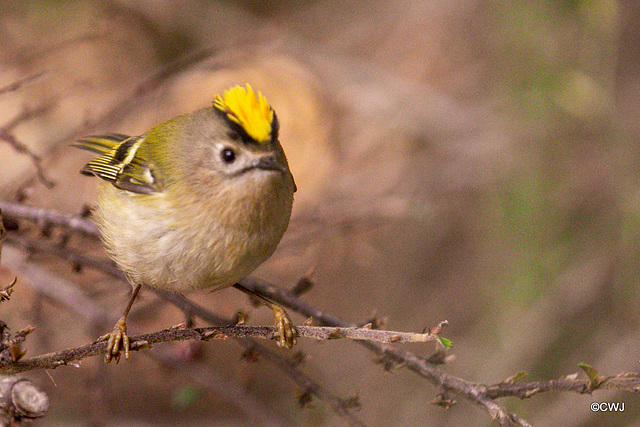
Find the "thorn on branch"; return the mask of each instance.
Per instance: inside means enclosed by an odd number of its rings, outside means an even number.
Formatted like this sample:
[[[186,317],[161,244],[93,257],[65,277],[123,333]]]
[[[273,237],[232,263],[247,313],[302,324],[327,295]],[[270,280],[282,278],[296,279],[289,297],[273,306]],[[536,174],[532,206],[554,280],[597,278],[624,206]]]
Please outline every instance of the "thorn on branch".
[[[444,393],[439,393],[434,400],[430,402],[432,404],[436,406],[438,406],[445,409],[448,409],[458,402],[456,400],[449,397]]]
[[[222,340],[223,339],[227,339],[228,337],[227,335],[221,332],[215,331],[210,331],[203,333],[201,339],[205,341],[206,341],[214,339],[218,339]]]
[[[131,350],[148,350],[153,348],[153,346],[148,341],[144,340],[141,340],[136,342],[131,345]]]
[[[446,320],[444,320],[434,327],[428,329],[428,333],[432,335],[436,335],[441,333],[445,326],[446,327],[448,325],[448,321]]]
[[[185,322],[174,325],[169,328],[169,330],[174,330],[187,329],[187,326]]]
[[[328,340],[335,339],[339,339],[344,337],[344,336],[341,332],[340,328],[336,328],[326,334],[326,339]]]
[[[24,356],[25,352],[21,347],[21,343],[26,340],[26,336],[35,330],[35,328],[28,326],[17,332],[13,336],[7,332],[6,333],[7,325],[2,322],[0,325],[0,332],[2,336],[2,340],[0,343],[0,366],[4,366],[19,361]]]
[[[525,399],[529,398],[534,395],[540,392],[541,392],[541,388],[537,387],[527,390],[525,390],[524,393],[521,394],[522,398]]]
[[[396,343],[401,341],[402,339],[400,335],[392,335],[390,338],[390,342],[392,343]]]
[[[369,319],[365,320],[364,327],[368,329],[380,330],[385,328],[385,327],[388,322],[388,316],[379,316],[375,311]]]
[[[234,317],[232,321],[233,324],[238,325],[242,325],[246,324],[248,318],[247,314],[241,311],[237,311],[234,315]]]
[[[503,381],[503,384],[515,384],[527,375],[525,372],[521,372],[507,378]]]
[[[11,282],[11,283],[1,290],[0,291],[0,302],[9,301],[10,297],[14,290],[13,288],[14,286],[17,282],[17,277],[15,277]]]

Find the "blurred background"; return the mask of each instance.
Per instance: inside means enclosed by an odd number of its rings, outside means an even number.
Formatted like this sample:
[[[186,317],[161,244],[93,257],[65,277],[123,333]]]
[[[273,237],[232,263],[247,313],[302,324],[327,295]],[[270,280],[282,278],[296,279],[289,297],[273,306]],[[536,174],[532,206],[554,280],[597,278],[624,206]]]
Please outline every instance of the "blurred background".
[[[0,1],[0,89],[0,106],[0,198],[74,214],[94,203],[98,182],[77,172],[92,156],[68,146],[82,135],[109,132],[140,134],[170,117],[208,105],[215,95],[231,85],[249,83],[265,95],[280,117],[282,141],[298,186],[292,223],[276,254],[254,274],[288,288],[312,268],[315,286],[303,299],[350,322],[363,323],[375,316],[386,318],[386,329],[418,332],[445,319],[450,323],[443,335],[452,340],[455,359],[443,369],[470,381],[492,384],[524,371],[527,381],[550,379],[577,372],[580,361],[590,364],[606,376],[640,369],[640,287],[638,283],[640,238],[640,3],[632,0],[422,1],[217,1]],[[80,366],[28,374],[50,394],[51,410],[37,425],[237,425],[248,423],[240,402],[250,400],[284,425],[334,425],[342,422],[318,399],[302,409],[297,401],[302,390],[266,360],[249,364],[239,343],[229,340],[201,345],[179,343],[132,355],[132,361],[105,366],[100,358],[85,359]],[[86,344],[110,329],[127,300],[129,287],[88,269],[75,273],[69,263],[39,252],[29,257],[41,274],[23,278],[13,266],[20,251],[5,244],[0,275],[1,283],[20,276],[12,302],[0,305],[0,317],[14,331],[31,324],[37,327],[25,346],[28,356]],[[405,368],[386,373],[365,349],[345,340],[318,343],[302,340],[298,347],[309,356],[302,370],[340,398],[358,396],[363,408],[356,415],[368,425],[490,425],[488,414],[463,400],[447,411],[430,404],[439,390]],[[500,401],[536,426],[637,425],[640,421],[640,396],[598,391],[591,396],[548,392],[523,401],[515,398]],[[131,335],[158,330],[184,321],[183,314],[144,290],[128,323]],[[244,295],[232,289],[212,294],[203,290],[188,297],[223,316],[247,310],[250,324],[272,324],[270,310],[252,307]],[[54,287],[57,280],[75,283],[106,320],[100,328],[40,288]],[[218,382],[217,393],[145,352],[203,359]],[[626,402],[625,413],[592,413],[591,401]],[[65,237],[21,223],[18,232],[54,242]],[[99,243],[72,236],[67,243],[104,258]],[[408,345],[409,350],[428,357],[434,346]],[[241,398],[224,391],[242,389]]]

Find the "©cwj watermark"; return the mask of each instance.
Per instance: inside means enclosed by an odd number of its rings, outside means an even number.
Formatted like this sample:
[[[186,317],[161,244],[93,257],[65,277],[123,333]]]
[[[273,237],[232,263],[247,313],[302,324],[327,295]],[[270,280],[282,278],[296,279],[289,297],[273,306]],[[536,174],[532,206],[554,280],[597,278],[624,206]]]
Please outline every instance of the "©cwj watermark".
[[[625,402],[591,402],[590,409],[594,412],[624,412],[625,408]]]

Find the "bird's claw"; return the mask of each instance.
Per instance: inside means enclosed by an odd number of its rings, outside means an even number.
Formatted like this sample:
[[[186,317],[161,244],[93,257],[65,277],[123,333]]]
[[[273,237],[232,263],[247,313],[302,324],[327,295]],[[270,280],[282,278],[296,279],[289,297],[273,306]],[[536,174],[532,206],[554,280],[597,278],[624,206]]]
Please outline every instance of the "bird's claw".
[[[285,310],[278,306],[273,306],[273,310],[276,328],[278,332],[278,337],[277,344],[279,347],[291,349],[297,342],[297,333],[293,324]]]
[[[113,331],[100,339],[103,340],[108,336],[108,341],[104,359],[105,363],[109,363],[114,358],[118,364],[120,357],[120,351],[123,350],[125,359],[128,360],[130,356],[130,343],[129,338],[126,332],[126,321],[124,316],[115,324]]]

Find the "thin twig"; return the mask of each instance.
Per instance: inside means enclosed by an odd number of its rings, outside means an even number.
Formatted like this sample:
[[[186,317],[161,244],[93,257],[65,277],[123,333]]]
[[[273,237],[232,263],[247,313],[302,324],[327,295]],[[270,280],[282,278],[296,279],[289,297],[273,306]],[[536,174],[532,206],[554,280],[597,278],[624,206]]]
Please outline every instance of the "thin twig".
[[[26,121],[43,114],[50,109],[50,106],[46,105],[33,110],[28,109],[24,111],[16,117],[10,122],[0,128],[0,140],[2,140],[14,149],[17,153],[26,155],[29,158],[36,169],[37,176],[39,181],[48,188],[53,188],[54,182],[47,178],[42,165],[42,159],[29,148],[28,145],[18,140],[16,136],[13,133],[13,129],[19,124]]]
[[[582,394],[586,393],[590,393],[594,390],[590,385],[588,380],[583,380],[574,378],[564,377],[557,380],[515,383],[513,384],[503,382],[485,387],[484,393],[492,399],[510,396],[514,396],[524,399],[539,393],[553,391],[569,391]],[[632,372],[609,376],[601,377],[596,390],[622,390],[636,393],[640,392],[640,377],[638,373]]]

